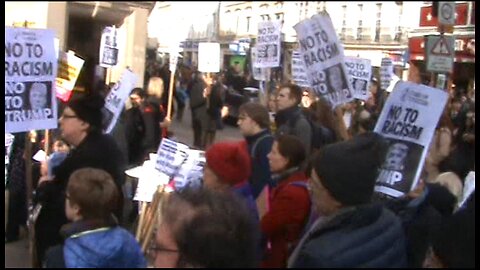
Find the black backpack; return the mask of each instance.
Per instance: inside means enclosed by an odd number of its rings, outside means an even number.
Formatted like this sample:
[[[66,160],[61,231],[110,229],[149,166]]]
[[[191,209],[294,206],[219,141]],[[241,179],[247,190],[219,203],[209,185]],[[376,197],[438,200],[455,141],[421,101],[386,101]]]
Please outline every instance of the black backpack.
[[[300,114],[299,114],[293,119],[289,120],[290,128],[293,129],[296,122],[300,120],[301,117],[305,118],[310,125],[312,134],[311,139],[311,150],[317,150],[328,144],[334,143],[336,140],[335,134],[332,131],[321,124],[313,120],[311,116],[309,116],[306,112],[302,110]]]

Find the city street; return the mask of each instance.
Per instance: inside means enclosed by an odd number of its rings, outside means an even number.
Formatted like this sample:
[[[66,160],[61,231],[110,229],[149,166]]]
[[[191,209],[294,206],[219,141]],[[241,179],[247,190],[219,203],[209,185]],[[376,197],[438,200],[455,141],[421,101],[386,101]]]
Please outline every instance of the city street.
[[[13,243],[5,244],[5,268],[31,268],[28,246],[27,235],[21,233],[22,240]],[[174,136],[177,141],[191,146],[193,142],[193,135],[191,127],[191,115],[188,103],[187,103],[182,122],[177,121],[174,117],[171,130],[174,132]],[[243,138],[236,126],[224,125],[224,130],[217,130],[216,141],[235,140],[239,140]],[[8,209],[7,196],[7,192],[5,192],[5,209]],[[5,221],[7,218],[7,211],[5,211]]]

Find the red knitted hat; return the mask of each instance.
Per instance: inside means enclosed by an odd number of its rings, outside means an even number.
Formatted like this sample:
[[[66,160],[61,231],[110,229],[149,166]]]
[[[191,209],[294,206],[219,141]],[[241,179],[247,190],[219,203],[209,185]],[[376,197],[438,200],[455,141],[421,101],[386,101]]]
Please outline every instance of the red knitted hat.
[[[212,145],[206,152],[206,162],[213,172],[218,176],[220,181],[229,184],[233,186],[247,180],[251,172],[251,161],[245,145],[240,142],[220,142]]]

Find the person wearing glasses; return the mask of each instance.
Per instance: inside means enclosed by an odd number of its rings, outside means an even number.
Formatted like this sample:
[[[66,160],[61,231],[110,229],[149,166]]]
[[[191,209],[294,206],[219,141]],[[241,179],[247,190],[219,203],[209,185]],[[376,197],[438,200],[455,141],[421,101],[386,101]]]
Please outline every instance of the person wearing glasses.
[[[35,192],[34,202],[41,204],[42,208],[35,223],[36,248],[40,265],[47,249],[62,242],[62,238],[60,234],[60,228],[68,222],[64,209],[64,194],[70,175],[79,168],[92,167],[105,170],[113,177],[119,194],[114,212],[117,218],[122,223],[123,201],[122,186],[125,180],[126,161],[119,147],[111,135],[102,133],[102,109],[104,105],[104,99],[98,94],[74,95],[68,103],[59,119],[60,134],[62,139],[73,148],[63,162],[53,169],[52,178],[45,178],[40,181]]]
[[[65,195],[65,212],[68,219],[72,222],[62,227],[62,235],[66,235],[64,244],[53,247],[47,252],[45,267],[50,268],[80,268],[142,268],[146,267],[146,262],[139,244],[131,233],[118,225],[112,211],[115,207],[116,200],[119,194],[111,175],[104,170],[92,168],[83,168],[76,171],[70,176]]]
[[[186,188],[179,192],[170,193],[161,206],[160,215],[153,246],[149,247],[149,255],[153,257],[155,268],[189,268],[193,267],[212,268],[250,268],[258,266],[258,240],[259,234],[258,227],[249,212],[246,205],[242,199],[227,192],[221,192],[206,188]]]

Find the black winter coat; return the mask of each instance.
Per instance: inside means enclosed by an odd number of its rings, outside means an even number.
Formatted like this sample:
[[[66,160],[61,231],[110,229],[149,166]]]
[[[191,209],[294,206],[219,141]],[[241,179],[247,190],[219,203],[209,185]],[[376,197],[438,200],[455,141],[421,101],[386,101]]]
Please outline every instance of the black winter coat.
[[[297,257],[293,258],[289,267],[298,268],[380,268],[401,268],[407,266],[405,238],[400,220],[393,212],[379,205],[363,205],[343,212],[324,224],[314,223],[307,234],[307,240],[299,245],[300,250]]]
[[[72,173],[78,169],[88,167],[102,169],[111,174],[118,188],[120,193],[117,211],[115,213],[120,221],[123,205],[123,197],[122,186],[125,180],[125,176],[124,171],[126,167],[126,161],[118,146],[110,135],[95,133],[90,133],[81,143],[77,148],[71,150],[67,157],[59,166],[54,169],[55,178],[51,181],[41,183],[36,191],[35,201],[42,204],[42,208],[35,225],[35,233],[37,244],[37,250],[40,262],[43,258],[47,248],[62,243],[62,238],[59,232],[62,225],[68,223],[65,213],[65,193],[69,178]]]

